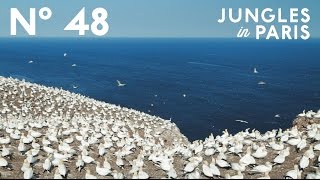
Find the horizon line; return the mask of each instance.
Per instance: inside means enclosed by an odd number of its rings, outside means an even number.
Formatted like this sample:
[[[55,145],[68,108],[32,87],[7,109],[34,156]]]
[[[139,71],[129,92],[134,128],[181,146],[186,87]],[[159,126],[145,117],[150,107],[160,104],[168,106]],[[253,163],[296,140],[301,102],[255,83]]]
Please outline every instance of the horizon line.
[[[215,37],[207,36],[209,37],[201,36],[186,36],[182,37],[166,36],[160,36],[162,37],[156,36],[108,36],[103,37],[89,36],[0,36],[0,39],[41,39],[39,38],[46,39],[102,39],[151,39],[229,39],[248,40],[267,41],[301,41],[316,40],[320,39],[320,37],[312,37],[306,40],[300,39],[271,39],[267,40],[262,38],[258,40],[258,39],[251,37],[244,38],[232,37]]]

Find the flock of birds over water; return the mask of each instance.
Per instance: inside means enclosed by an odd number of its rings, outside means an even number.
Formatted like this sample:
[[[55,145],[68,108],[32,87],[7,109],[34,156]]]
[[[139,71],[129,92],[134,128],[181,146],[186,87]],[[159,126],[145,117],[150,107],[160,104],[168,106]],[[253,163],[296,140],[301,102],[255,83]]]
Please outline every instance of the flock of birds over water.
[[[63,179],[68,178],[84,178],[88,179],[107,178],[122,179],[127,178],[138,179],[161,178],[186,178],[190,179],[209,178],[242,179],[247,178],[268,179],[273,178],[306,179],[320,179],[320,124],[312,124],[300,130],[296,126],[286,130],[280,129],[262,133],[254,129],[247,129],[234,135],[225,130],[218,136],[211,135],[204,140],[189,142],[171,120],[166,120],[134,110],[94,100],[81,95],[55,88],[43,86],[11,78],[0,77],[0,178],[22,178],[26,179],[43,178]],[[316,112],[310,111],[298,114],[298,118],[320,120],[320,110]],[[117,87],[123,87],[127,85],[117,79]],[[258,85],[265,85],[265,81],[259,81]],[[253,73],[258,74],[258,70],[254,68]],[[235,120],[242,123],[249,123],[242,120]],[[64,58],[69,54],[64,53]],[[73,84],[73,88],[79,88]],[[27,63],[32,64],[33,60]],[[77,63],[71,66],[76,67]]]
[[[272,130],[262,133],[254,129],[247,129],[236,134],[231,134],[225,129],[221,135],[215,136],[211,134],[204,140],[189,141],[170,120],[166,120],[130,109],[94,100],[84,96],[56,88],[47,87],[11,78],[0,77],[0,178],[53,178],[57,179],[70,178],[84,178],[88,179],[105,178],[121,179],[126,178],[138,179],[159,178],[186,178],[190,179],[207,178],[221,178],[232,179],[255,178],[263,179],[278,178],[295,178],[320,179],[320,124],[315,123],[303,128],[293,127],[286,130],[280,129]],[[320,112],[304,111],[297,118],[320,120]]]

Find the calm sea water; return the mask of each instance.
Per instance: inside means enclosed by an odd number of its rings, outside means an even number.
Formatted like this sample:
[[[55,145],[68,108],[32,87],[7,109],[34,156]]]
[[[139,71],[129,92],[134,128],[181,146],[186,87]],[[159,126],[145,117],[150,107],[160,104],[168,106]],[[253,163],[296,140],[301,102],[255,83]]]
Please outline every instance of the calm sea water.
[[[264,41],[245,41],[220,39],[78,39],[0,39],[0,76],[10,76],[49,86],[63,87],[68,90],[86,95],[96,99],[132,108],[168,119],[171,118],[188,138],[192,140],[199,138],[203,139],[211,133],[216,134],[227,128],[233,133],[248,128],[254,128],[264,131],[274,128],[286,128],[290,126],[295,115],[305,109],[311,109],[316,110],[320,108],[320,41],[315,40],[290,42]],[[126,83],[126,87],[117,87],[116,79]],[[259,70],[258,74],[253,73],[254,66]],[[234,120],[246,120],[248,124],[238,122]],[[265,81],[266,85],[257,85],[261,81]],[[276,114],[280,114],[280,118],[274,118]],[[66,51],[67,57],[62,56]],[[75,90],[72,86],[79,86]],[[29,64],[31,60],[35,63]],[[76,67],[71,66],[76,63]]]

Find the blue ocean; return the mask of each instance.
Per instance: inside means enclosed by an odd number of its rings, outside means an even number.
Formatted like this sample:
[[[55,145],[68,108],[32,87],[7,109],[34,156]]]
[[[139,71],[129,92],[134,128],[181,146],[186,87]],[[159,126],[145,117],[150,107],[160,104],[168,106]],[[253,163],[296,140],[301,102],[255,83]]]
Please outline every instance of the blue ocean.
[[[36,38],[32,39],[16,38],[2,38],[0,42],[0,76],[13,77],[48,86],[54,86],[78,93],[103,101],[135,109],[167,119],[172,119],[190,140],[203,139],[211,133],[218,136],[225,128],[234,133],[249,128],[265,131],[275,128],[289,128],[296,115],[304,110],[318,110],[320,106],[320,40],[296,41],[259,41],[253,40],[192,38],[188,39],[118,38],[101,39],[79,38]],[[117,80],[127,85],[123,87],[118,87]],[[242,123],[235,120],[243,120],[249,123]],[[254,67],[259,72],[254,74]]]

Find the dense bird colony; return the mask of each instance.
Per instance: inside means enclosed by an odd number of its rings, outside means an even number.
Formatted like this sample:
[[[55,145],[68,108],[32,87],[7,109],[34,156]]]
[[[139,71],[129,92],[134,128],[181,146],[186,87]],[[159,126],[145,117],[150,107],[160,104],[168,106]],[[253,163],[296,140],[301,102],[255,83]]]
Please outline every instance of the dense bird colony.
[[[154,178],[278,178],[320,178],[319,158],[320,144],[320,125],[316,123],[311,124],[304,128],[297,128],[272,130],[263,134],[256,130],[246,130],[233,135],[226,130],[220,135],[215,137],[211,135],[204,140],[198,140],[191,143],[181,134],[175,124],[169,121],[133,110],[101,102],[76,94],[55,88],[50,88],[10,78],[0,77],[0,178],[59,178],[117,178],[137,178],[141,179]],[[320,119],[320,112],[309,111],[298,114],[299,118]]]

